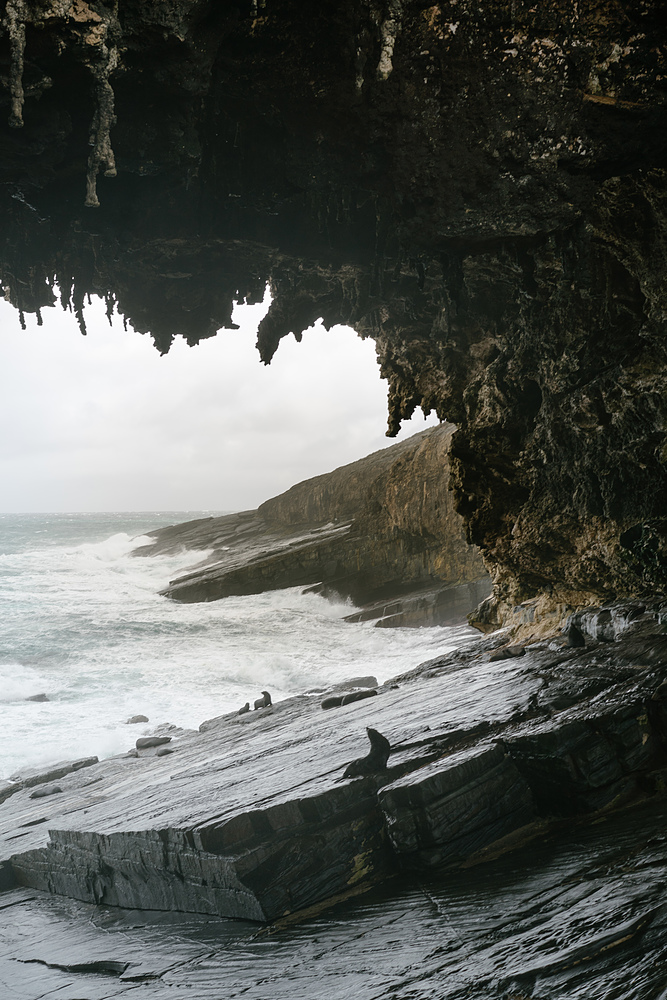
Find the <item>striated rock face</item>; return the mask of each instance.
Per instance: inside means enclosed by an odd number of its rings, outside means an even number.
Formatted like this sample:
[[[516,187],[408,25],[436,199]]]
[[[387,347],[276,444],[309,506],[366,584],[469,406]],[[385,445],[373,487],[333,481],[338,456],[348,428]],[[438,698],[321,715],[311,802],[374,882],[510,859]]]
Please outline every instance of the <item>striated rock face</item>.
[[[203,562],[171,583],[164,594],[178,601],[196,602],[293,586],[311,586],[324,594],[337,594],[369,607],[349,617],[351,621],[377,618],[382,625],[413,625],[442,623],[460,619],[489,593],[488,578],[477,549],[467,544],[461,519],[454,509],[447,476],[448,456],[454,427],[442,424],[338,470],[299,484],[253,511],[185,523],[153,531],[154,544],[135,549],[133,554],[149,556],[184,548],[212,550]]]
[[[36,799],[26,783],[18,783],[0,806],[0,879],[98,904],[153,910],[175,910],[269,921],[383,880],[398,872],[479,862],[557,828],[572,816],[601,820],[612,810],[664,793],[667,740],[667,639],[660,624],[664,613],[653,609],[620,628],[609,641],[591,640],[576,649],[542,641],[500,666],[490,655],[502,638],[483,639],[431,661],[360,700],[342,699],[340,705],[323,712],[319,696],[300,696],[258,711],[209,719],[197,733],[174,732],[168,757],[152,746],[107,761],[59,769],[60,794]],[[390,742],[391,754],[368,775],[346,778],[346,767],[369,749],[364,729],[370,726]]]
[[[374,338],[390,392],[390,433],[419,405],[458,425],[451,468],[458,508],[494,575],[497,602],[485,611],[488,625],[507,618],[516,604],[539,599],[539,612],[667,590],[665,351],[665,50],[663,5],[656,0],[479,4],[461,0],[429,5],[421,0],[327,0],[314,6],[299,0],[210,4],[205,0],[86,2],[79,0],[5,0],[0,56],[7,126],[0,154],[0,274],[5,294],[23,312],[52,304],[55,283],[81,320],[85,293],[101,293],[164,352],[177,334],[192,344],[230,324],[233,301],[258,301],[268,280],[275,300],[258,333],[260,356],[268,363],[283,336],[300,333],[319,316]]]

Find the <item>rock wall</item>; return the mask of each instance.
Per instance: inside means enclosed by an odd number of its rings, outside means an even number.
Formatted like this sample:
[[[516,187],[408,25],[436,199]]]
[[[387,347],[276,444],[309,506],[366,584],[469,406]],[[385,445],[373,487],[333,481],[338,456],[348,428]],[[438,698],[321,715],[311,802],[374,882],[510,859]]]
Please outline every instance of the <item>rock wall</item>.
[[[541,612],[667,589],[665,326],[665,42],[662,5],[656,0],[551,0],[547,4],[348,0],[311,5],[299,0],[152,3],[145,0],[5,0],[0,62],[8,124],[0,153],[0,277],[6,296],[24,313],[61,301],[75,310],[82,326],[85,294],[101,294],[164,352],[178,334],[192,344],[231,324],[233,301],[258,301],[268,280],[275,300],[257,335],[261,359],[268,363],[284,335],[300,332],[321,315],[327,325],[346,322],[375,341],[390,391],[390,434],[418,405],[459,426],[452,455],[456,503],[494,575],[496,602],[484,613],[488,624],[511,618],[516,604],[538,600]]]

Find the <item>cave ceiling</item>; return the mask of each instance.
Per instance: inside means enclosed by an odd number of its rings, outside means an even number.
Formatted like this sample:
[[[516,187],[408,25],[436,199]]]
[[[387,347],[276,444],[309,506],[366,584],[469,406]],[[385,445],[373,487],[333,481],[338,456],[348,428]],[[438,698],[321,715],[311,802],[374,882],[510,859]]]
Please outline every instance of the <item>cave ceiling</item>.
[[[421,2],[417,0],[168,0],[4,0],[0,52],[0,279],[5,296],[24,316],[59,302],[75,311],[84,332],[84,299],[99,294],[164,353],[177,335],[194,344],[231,324],[234,303],[260,301],[268,282],[274,301],[257,334],[260,359],[268,364],[283,336],[300,334],[320,316],[328,327],[341,322],[374,339],[389,392],[389,434],[419,406],[457,423],[451,475],[459,510],[495,577],[498,621],[515,603],[549,595],[553,606],[667,591],[667,392],[665,373],[667,62],[662,2]]]

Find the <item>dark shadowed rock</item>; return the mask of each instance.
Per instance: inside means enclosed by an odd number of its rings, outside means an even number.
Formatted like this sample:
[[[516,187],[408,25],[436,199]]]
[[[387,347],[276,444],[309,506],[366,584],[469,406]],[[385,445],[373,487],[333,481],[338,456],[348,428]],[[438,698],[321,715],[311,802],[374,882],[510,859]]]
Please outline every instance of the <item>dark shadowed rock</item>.
[[[25,699],[27,701],[41,703],[48,702],[49,700],[48,696],[44,692],[36,695],[30,696]]]
[[[579,824],[523,845],[520,851],[472,866],[422,869],[418,875],[393,879],[322,913],[302,914],[295,926],[286,921],[276,933],[257,933],[257,925],[207,915],[130,911],[60,898],[7,884],[2,900],[4,918],[0,938],[0,979],[11,998],[61,997],[91,1000],[166,1000],[171,994],[201,1000],[244,997],[258,1000],[293,1000],[297,997],[372,1000],[399,997],[414,1000],[483,1000],[540,996],[568,1000],[616,997],[621,1000],[654,1000],[664,992],[667,964],[666,907],[661,873],[667,864],[665,800],[656,799],[591,826]]]
[[[387,829],[394,849],[412,864],[436,865],[465,858],[532,821],[535,816],[533,797],[529,786],[507,753],[499,746],[487,745],[452,754],[421,769],[418,773],[384,787],[379,794],[379,802],[387,821]]]
[[[575,625],[571,623],[565,634],[567,646],[572,648],[585,647],[585,639],[579,628]]]
[[[138,714],[140,715],[135,715],[129,718],[125,723],[129,725],[149,722],[149,719],[144,715]]]

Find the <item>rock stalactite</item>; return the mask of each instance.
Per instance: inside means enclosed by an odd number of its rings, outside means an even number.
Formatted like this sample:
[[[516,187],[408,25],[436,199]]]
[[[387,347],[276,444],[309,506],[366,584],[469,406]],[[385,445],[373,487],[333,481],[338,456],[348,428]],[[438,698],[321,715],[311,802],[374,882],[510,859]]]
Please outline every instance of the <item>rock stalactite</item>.
[[[6,13],[4,22],[10,38],[11,54],[11,72],[10,76],[11,102],[11,111],[9,122],[10,127],[19,128],[23,126],[23,107],[24,99],[23,78],[25,43],[25,3],[21,0],[7,3]]]
[[[402,17],[402,0],[388,0],[386,16],[381,21],[380,29],[381,43],[381,51],[377,69],[377,78],[383,81],[388,79],[393,69],[393,55],[397,37],[400,30]]]
[[[110,131],[115,123],[114,108],[114,93],[109,78],[119,64],[117,42],[119,37],[118,0],[88,4],[82,0],[54,0],[48,3],[41,0],[7,0],[3,22],[10,40],[10,74],[11,110],[7,124],[13,128],[21,128],[25,125],[23,113],[25,98],[23,82],[25,59],[27,26],[42,33],[48,26],[57,38],[56,46],[59,56],[66,49],[72,50],[76,59],[86,66],[95,82],[95,110],[91,124],[89,144],[93,147],[88,160],[85,207],[99,207],[96,189],[96,179],[100,167],[104,167],[106,177],[116,177],[115,160],[111,144]]]

